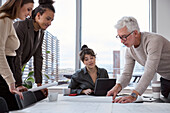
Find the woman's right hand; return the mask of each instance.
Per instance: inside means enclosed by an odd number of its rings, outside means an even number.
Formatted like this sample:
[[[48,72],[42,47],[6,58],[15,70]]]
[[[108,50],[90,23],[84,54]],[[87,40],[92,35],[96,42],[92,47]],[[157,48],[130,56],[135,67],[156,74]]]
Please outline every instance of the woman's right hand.
[[[15,83],[11,83],[9,86],[9,89],[12,94],[18,94],[21,99],[23,100],[24,98],[22,92],[19,92],[15,87]]]
[[[93,91],[94,90],[88,89],[84,90],[81,92],[87,95],[91,94]]]

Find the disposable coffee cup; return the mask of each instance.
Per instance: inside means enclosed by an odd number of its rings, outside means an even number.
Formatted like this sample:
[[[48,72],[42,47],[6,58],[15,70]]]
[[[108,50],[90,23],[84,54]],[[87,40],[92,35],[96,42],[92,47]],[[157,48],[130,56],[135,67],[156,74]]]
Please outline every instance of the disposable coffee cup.
[[[152,92],[153,98],[157,99],[160,98],[160,85],[161,87],[160,81],[154,81],[156,82],[152,82]]]
[[[52,92],[54,93],[50,93],[49,92],[48,97],[49,102],[54,102],[58,100],[58,93],[56,92]]]

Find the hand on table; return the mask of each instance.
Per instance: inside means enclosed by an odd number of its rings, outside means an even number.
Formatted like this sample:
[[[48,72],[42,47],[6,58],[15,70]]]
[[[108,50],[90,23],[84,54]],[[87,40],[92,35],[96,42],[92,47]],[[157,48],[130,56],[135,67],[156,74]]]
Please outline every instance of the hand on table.
[[[91,94],[93,91],[94,90],[88,89],[84,90],[81,92],[87,95]]]
[[[124,97],[120,97],[114,100],[113,99],[113,103],[131,103],[135,101],[137,99],[131,96],[126,96]]]
[[[15,88],[15,83],[11,83],[9,86],[9,89],[12,94],[18,94],[21,99],[23,100],[24,98],[22,94],[22,92],[18,92],[20,91]]]
[[[115,100],[116,96],[121,90],[122,89],[120,84],[116,84],[111,90],[107,92],[107,96],[113,96],[113,102]]]

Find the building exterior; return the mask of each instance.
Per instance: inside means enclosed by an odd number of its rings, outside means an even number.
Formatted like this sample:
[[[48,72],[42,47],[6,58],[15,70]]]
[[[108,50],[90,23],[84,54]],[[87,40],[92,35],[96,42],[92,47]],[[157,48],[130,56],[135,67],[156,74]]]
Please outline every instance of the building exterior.
[[[120,51],[113,51],[113,76],[121,75],[120,74]]]
[[[43,78],[43,82],[49,82],[58,81],[59,77],[58,74],[59,58],[59,40],[57,38],[47,31],[45,31],[43,43],[42,47],[43,61],[42,72]],[[28,73],[34,70],[33,61],[33,56],[28,63],[26,65],[25,69],[23,73],[24,74],[23,79],[26,77],[27,77]],[[49,79],[44,75],[48,75],[50,79]]]

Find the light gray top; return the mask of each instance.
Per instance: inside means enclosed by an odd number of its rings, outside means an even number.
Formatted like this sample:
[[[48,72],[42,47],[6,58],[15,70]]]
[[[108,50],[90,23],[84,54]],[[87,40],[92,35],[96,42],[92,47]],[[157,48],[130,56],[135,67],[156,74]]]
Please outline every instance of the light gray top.
[[[127,86],[130,81],[135,63],[135,61],[136,61],[143,66],[144,66],[144,72],[140,80],[135,89],[139,94],[143,94],[146,89],[150,83],[153,78],[155,74],[155,73],[159,73],[163,78],[170,80],[170,42],[166,39],[158,34],[146,32],[142,32],[141,35],[141,42],[139,46],[140,47],[135,48],[134,47],[127,48],[125,56],[126,61],[124,69],[122,75],[118,81],[117,83],[120,83],[122,87],[123,88]]]

